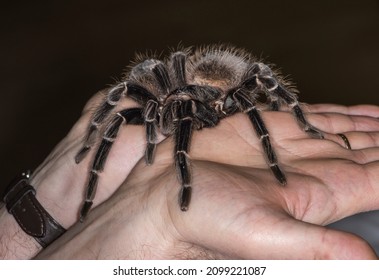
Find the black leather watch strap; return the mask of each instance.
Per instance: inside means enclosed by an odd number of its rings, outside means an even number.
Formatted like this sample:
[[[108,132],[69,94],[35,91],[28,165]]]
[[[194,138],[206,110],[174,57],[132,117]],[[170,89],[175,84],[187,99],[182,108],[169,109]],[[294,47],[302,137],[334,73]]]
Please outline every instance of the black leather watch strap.
[[[36,191],[29,183],[29,173],[23,173],[15,178],[8,186],[2,194],[2,198],[7,207],[8,212],[12,214],[24,232],[36,239],[42,247],[46,247],[63,234],[66,230],[44,209],[35,196]]]

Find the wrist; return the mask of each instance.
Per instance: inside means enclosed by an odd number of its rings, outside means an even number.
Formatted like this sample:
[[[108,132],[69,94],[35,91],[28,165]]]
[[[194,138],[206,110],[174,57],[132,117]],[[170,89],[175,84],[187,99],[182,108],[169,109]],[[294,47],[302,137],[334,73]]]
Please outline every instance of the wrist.
[[[8,213],[6,207],[2,207],[0,210],[0,259],[29,259],[36,255],[41,249],[41,247],[35,239],[24,232],[20,227],[12,215]]]
[[[63,227],[67,229],[77,222],[78,218],[78,212],[83,194],[81,193],[82,189],[77,187],[77,183],[75,183],[69,175],[63,175],[56,171],[47,169],[49,170],[39,171],[34,173],[29,183],[36,189],[36,198],[48,213]]]
[[[37,190],[30,184],[29,172],[24,172],[14,178],[10,184],[5,189],[2,195],[2,199],[7,207],[1,207],[0,226],[0,235],[1,241],[0,256],[4,259],[29,259],[39,252],[42,247],[46,247],[64,233],[65,229],[54,219],[36,197]]]

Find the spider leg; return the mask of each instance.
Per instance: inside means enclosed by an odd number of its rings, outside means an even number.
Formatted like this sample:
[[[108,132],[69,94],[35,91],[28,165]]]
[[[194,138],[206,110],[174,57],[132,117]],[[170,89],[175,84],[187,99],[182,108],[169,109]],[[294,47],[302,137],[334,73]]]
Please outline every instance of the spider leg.
[[[116,138],[121,125],[125,123],[129,124],[142,125],[143,121],[142,108],[129,108],[119,112],[113,117],[109,123],[106,128],[101,142],[95,155],[87,184],[84,203],[80,211],[80,221],[82,222],[87,215],[93,203],[93,200],[95,196],[98,182],[98,173],[102,172],[107,158],[114,141]]]
[[[154,152],[156,147],[157,138],[158,116],[158,102],[154,101],[155,100],[151,100],[147,102],[146,108],[144,114],[144,119],[146,130],[146,136],[147,144],[145,154],[145,160],[147,165],[151,165],[153,161]]]
[[[172,55],[171,59],[172,63],[172,66],[174,70],[177,86],[178,89],[187,85],[186,72],[186,56],[187,55],[182,52],[177,52]]]
[[[272,76],[264,76],[262,77],[258,75],[257,79],[262,83],[269,92],[275,96],[279,97],[282,100],[291,108],[299,124],[305,132],[307,132],[311,137],[320,139],[324,138],[322,133],[316,128],[309,124],[305,117],[304,113],[300,106],[298,101],[296,95],[288,90],[282,85]]]
[[[280,107],[280,103],[278,99],[272,98],[270,98],[270,105],[269,109],[272,111],[279,111]]]
[[[180,209],[183,211],[187,211],[190,203],[192,191],[192,176],[191,176],[189,152],[191,138],[194,129],[199,129],[203,127],[211,127],[216,126],[219,120],[215,111],[211,107],[204,104],[197,100],[186,100],[182,101],[174,101],[171,106],[177,119],[177,127],[174,133],[174,139],[175,143],[174,154],[175,164],[181,186],[181,190],[179,196]]]
[[[79,164],[87,154],[93,145],[95,141],[96,136],[98,132],[99,127],[104,121],[117,104],[126,90],[126,84],[123,82],[110,89],[108,93],[106,98],[96,111],[92,117],[90,126],[88,130],[85,138],[85,142],[83,146],[80,150],[75,157],[75,162]]]
[[[267,89],[273,86],[267,82],[264,87],[261,86],[262,82],[265,82],[265,80],[261,81],[256,79],[263,78],[267,76],[273,78],[273,73],[271,69],[266,65],[262,63],[252,63],[249,67],[245,75],[242,79],[243,80],[241,88],[245,89],[251,92],[259,93],[260,91],[264,92],[267,98],[267,103],[269,103],[269,110],[273,111],[277,111],[280,109],[281,103],[278,96],[272,93]],[[261,90],[257,92],[258,88]]]
[[[146,129],[146,136],[147,144],[145,152],[145,160],[148,165],[152,164],[155,149],[157,140],[157,131],[159,120],[158,110],[159,108],[159,102],[155,96],[143,87],[139,85],[132,83],[128,83],[127,86],[128,87],[127,96],[131,98],[137,102],[144,105],[145,109],[143,113],[144,122]],[[162,77],[165,77],[164,70],[161,74]],[[165,79],[160,82],[164,83]],[[157,69],[156,72],[160,73]]]
[[[179,180],[181,184],[181,191],[179,197],[179,202],[181,210],[184,211],[188,210],[189,202],[190,204],[192,190],[191,183],[192,179],[190,169],[190,160],[188,155],[190,143],[190,139],[192,135],[193,125],[193,101],[187,101],[181,102],[181,105],[177,108],[177,112],[178,122],[174,137],[175,145],[174,155],[176,168],[178,169]]]
[[[263,147],[266,156],[271,170],[276,178],[282,185],[286,185],[287,181],[286,182],[286,177],[284,173],[278,165],[277,157],[271,143],[269,134],[259,113],[259,112],[254,105],[247,113],[251,122],[252,122],[258,135]]]
[[[269,166],[277,180],[283,185],[287,183],[285,174],[280,168],[278,164],[278,160],[275,152],[271,144],[269,133],[264,123],[258,110],[255,105],[253,100],[245,93],[241,90],[238,90],[233,93],[233,98],[239,106],[239,109],[247,114],[260,140]]]

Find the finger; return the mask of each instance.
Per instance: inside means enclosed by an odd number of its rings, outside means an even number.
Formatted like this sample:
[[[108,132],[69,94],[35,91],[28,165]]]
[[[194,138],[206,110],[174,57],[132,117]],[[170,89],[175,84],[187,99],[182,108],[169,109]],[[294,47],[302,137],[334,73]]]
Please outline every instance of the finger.
[[[357,150],[371,148],[379,147],[379,132],[347,132],[345,133],[332,134],[330,133],[324,133],[324,140],[329,140],[339,144],[342,148],[350,150]]]
[[[239,249],[244,258],[287,259],[378,259],[373,250],[366,241],[352,234],[339,231],[287,218],[287,219],[268,225],[267,230],[251,234]]]
[[[325,113],[321,114],[309,114],[308,118],[311,124],[325,132],[337,134],[338,133],[343,133],[352,131],[375,132],[379,131],[379,119],[371,117],[363,116],[352,116],[336,113]]]
[[[344,134],[345,136],[348,140],[350,144],[352,150],[363,149],[379,147],[379,132],[345,132]],[[346,146],[340,136],[336,135],[334,136],[341,139],[337,140],[343,145],[341,146]]]
[[[364,105],[346,106],[334,104],[316,104],[314,105],[308,105],[306,106],[309,111],[309,112],[316,113],[338,113],[348,115],[355,115],[370,116],[375,118],[379,118],[379,106],[371,105]]]
[[[301,162],[310,161],[317,159],[342,160],[347,160],[352,163],[365,164],[372,162],[379,161],[379,148],[378,144],[379,140],[379,133],[350,132],[344,134],[348,140],[351,150],[341,136],[334,134],[324,133],[324,139],[302,138],[292,140],[295,144],[285,146],[285,149],[288,155],[297,162],[300,158]],[[311,171],[313,169],[309,167]]]

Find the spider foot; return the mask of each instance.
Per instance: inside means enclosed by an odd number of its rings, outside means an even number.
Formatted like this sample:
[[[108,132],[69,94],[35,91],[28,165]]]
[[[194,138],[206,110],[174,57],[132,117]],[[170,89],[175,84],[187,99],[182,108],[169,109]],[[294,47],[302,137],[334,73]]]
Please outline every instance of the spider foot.
[[[90,148],[89,146],[86,146],[82,147],[80,151],[79,151],[75,157],[75,161],[78,165],[80,163],[87,154],[89,152]]]
[[[270,168],[272,171],[275,177],[279,182],[281,185],[285,186],[287,184],[287,180],[285,175],[283,171],[281,170],[277,164],[273,164],[275,165],[271,165]]]
[[[156,144],[151,143],[147,143],[147,146],[145,152],[145,161],[147,165],[151,165],[153,162],[155,152]]]
[[[88,213],[91,208],[93,204],[93,202],[91,201],[85,201],[80,211],[80,218],[79,218],[81,223],[85,222],[84,221],[84,220],[88,214]]]
[[[305,132],[309,134],[312,138],[320,139],[324,139],[323,133],[321,132],[317,129],[311,126],[307,126],[304,130],[305,130]]]
[[[312,138],[320,139],[324,139],[322,132],[321,132],[316,128],[309,124],[305,117],[305,116],[302,109],[301,108],[297,102],[296,104],[292,109],[297,120],[300,126],[301,127],[302,127],[305,132],[309,134]]]
[[[188,209],[189,204],[191,199],[192,189],[191,187],[183,187],[180,194],[180,207],[181,211],[187,211]]]

